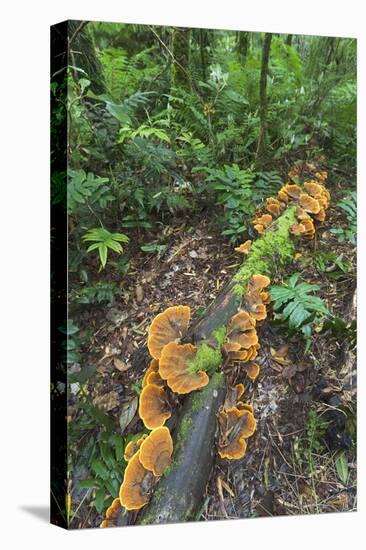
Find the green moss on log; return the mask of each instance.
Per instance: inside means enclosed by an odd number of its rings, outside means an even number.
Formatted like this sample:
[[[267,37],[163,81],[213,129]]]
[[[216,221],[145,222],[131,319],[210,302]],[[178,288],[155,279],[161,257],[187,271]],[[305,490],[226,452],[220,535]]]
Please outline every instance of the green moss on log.
[[[252,245],[249,255],[241,268],[234,277],[235,284],[234,289],[235,294],[242,297],[246,291],[247,282],[251,276],[257,273],[265,275],[270,275],[275,271],[281,269],[292,260],[295,248],[289,232],[290,226],[296,223],[295,210],[295,206],[287,209],[283,215],[257,240]]]
[[[223,401],[225,396],[225,382],[223,374],[216,372],[211,377],[208,386],[189,395],[183,407],[180,423],[174,436],[174,448],[173,461],[164,473],[155,489],[150,502],[144,511],[140,524],[168,523],[193,520],[197,511],[211,470],[215,455],[214,440],[216,428],[216,412]]]
[[[212,333],[212,337],[209,342],[204,341],[199,344],[195,358],[188,363],[188,369],[191,374],[201,371],[203,371],[212,376],[220,367],[223,359],[221,351],[221,346],[224,341],[226,333],[226,327],[221,327]]]

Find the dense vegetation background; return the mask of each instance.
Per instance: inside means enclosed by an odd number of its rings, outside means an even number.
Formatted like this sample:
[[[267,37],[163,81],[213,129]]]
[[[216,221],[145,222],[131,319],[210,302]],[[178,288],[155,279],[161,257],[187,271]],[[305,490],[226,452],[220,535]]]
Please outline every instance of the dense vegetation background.
[[[116,362],[115,341],[96,341],[96,335],[102,331],[106,307],[113,330],[121,328],[126,318],[116,306],[122,299],[138,312],[147,289],[139,283],[128,299],[131,277],[139,277],[151,259],[160,263],[184,227],[185,236],[197,239],[196,229],[216,237],[217,249],[211,251],[219,259],[224,250],[252,235],[249,223],[255,210],[286,181],[289,168],[299,159],[325,159],[335,182],[341,181],[340,192],[347,221],[332,229],[340,243],[355,245],[355,181],[356,159],[356,43],[354,39],[146,26],[93,22],[71,22],[69,28],[69,56],[67,72],[67,106],[56,103],[62,91],[54,81],[51,87],[56,100],[51,131],[57,134],[64,123],[62,112],[66,106],[68,130],[68,172],[53,170],[53,203],[63,202],[66,188],[69,232],[70,318],[63,330],[69,338],[66,345],[72,397],[68,414],[70,446],[67,516],[77,526],[97,524],[110,499],[117,495],[122,476],[123,449],[129,437],[127,427],[135,415],[137,402],[130,396],[139,393],[138,374],[120,383],[127,406],[119,407],[121,395],[116,388],[100,397],[90,390],[90,384],[97,387],[98,376],[111,373],[100,365],[100,358],[114,358],[115,380],[126,373],[130,365]],[[320,270],[338,261],[338,271],[344,274],[355,267],[334,252],[332,257],[320,256]],[[134,335],[144,335],[147,327],[134,317]],[[312,415],[308,430],[325,429]],[[93,353],[99,352],[99,359],[91,362],[90,347],[94,346]],[[204,308],[210,300],[208,295],[199,302]],[[115,430],[116,410],[120,430]],[[190,259],[198,253],[192,249]],[[126,349],[132,357],[134,349]]]

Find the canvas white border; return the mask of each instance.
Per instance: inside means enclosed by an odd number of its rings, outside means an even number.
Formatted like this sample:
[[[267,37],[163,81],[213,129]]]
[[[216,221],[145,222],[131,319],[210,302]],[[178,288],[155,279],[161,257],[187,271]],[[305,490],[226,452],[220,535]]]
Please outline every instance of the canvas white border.
[[[31,2],[15,0],[2,5],[2,62],[1,105],[3,109],[1,128],[2,154],[1,234],[2,289],[1,417],[2,421],[0,462],[2,478],[1,503],[3,522],[0,536],[7,548],[19,548],[24,545],[41,549],[87,548],[91,550],[107,546],[143,548],[221,548],[226,545],[255,548],[306,548],[359,547],[364,532],[365,460],[365,401],[364,397],[365,376],[362,372],[365,355],[364,291],[360,288],[359,305],[359,436],[359,509],[358,513],[245,520],[106,530],[85,530],[81,532],[66,532],[48,524],[39,517],[48,503],[49,481],[49,405],[48,390],[49,356],[48,330],[49,324],[49,233],[49,154],[49,101],[48,92],[49,58],[49,25],[69,18],[273,32],[357,37],[359,57],[358,95],[359,99],[359,281],[365,281],[364,235],[365,231],[365,163],[362,153],[365,149],[365,39],[363,6],[361,1],[318,0],[294,1],[286,0],[250,2],[227,0],[141,1],[130,2],[103,0],[45,2],[38,0]]]

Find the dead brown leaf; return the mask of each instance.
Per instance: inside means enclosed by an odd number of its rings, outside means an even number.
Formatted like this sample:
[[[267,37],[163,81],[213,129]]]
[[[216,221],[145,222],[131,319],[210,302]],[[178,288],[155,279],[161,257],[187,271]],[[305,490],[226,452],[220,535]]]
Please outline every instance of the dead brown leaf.
[[[123,372],[127,371],[130,367],[132,365],[128,364],[116,357],[113,362],[114,363],[114,367],[121,372]]]
[[[136,288],[136,298],[137,302],[141,302],[142,301],[144,296],[144,292],[142,286],[140,285],[139,284]]]
[[[136,396],[130,400],[126,402],[122,405],[121,410],[119,421],[120,427],[123,435],[124,431],[130,423],[134,417],[136,413],[138,405],[138,397]]]
[[[96,396],[93,401],[93,404],[105,411],[109,411],[118,406],[119,404],[119,396],[117,392],[118,391],[113,390],[110,392],[100,396]]]

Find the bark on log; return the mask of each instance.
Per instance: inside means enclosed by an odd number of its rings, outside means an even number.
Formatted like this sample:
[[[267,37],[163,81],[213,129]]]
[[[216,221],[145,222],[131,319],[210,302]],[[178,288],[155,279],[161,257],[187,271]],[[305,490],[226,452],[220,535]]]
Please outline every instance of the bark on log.
[[[174,438],[174,460],[170,468],[159,482],[148,507],[143,516],[141,523],[146,524],[175,523],[195,519],[214,460],[215,455],[214,440],[216,428],[216,412],[224,400],[226,391],[224,375],[217,373],[210,380],[209,385],[200,392],[195,392],[189,396],[184,404],[180,421],[180,425]]]

